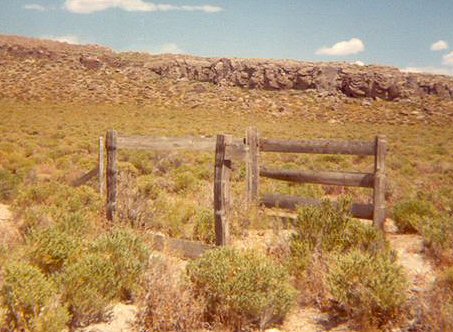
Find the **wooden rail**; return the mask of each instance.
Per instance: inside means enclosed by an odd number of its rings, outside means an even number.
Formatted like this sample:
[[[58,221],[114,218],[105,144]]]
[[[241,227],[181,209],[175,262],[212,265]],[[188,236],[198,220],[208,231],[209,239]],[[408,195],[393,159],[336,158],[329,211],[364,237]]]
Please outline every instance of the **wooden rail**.
[[[271,208],[279,208],[291,210],[295,210],[299,207],[304,206],[320,206],[322,203],[322,201],[315,199],[283,195],[275,194],[266,194],[261,198],[260,203],[266,207]],[[352,204],[351,215],[356,218],[364,219],[373,220],[373,205],[369,204]]]
[[[374,174],[368,173],[337,172],[313,171],[303,171],[281,170],[260,169],[260,174],[261,176],[273,179],[295,182],[302,183],[307,183],[331,185],[363,187],[368,188],[373,188],[374,184]]]
[[[85,174],[81,177],[72,182],[72,186],[74,187],[78,187],[83,185],[85,184],[91,179],[97,176],[99,171],[98,167],[96,167],[94,168]]]
[[[343,142],[326,140],[312,141],[288,141],[264,139],[260,139],[259,147],[261,151],[266,152],[302,153],[325,154],[335,154],[358,155],[365,156],[370,155],[370,156],[375,154],[375,145],[374,143],[358,141],[345,141]]]

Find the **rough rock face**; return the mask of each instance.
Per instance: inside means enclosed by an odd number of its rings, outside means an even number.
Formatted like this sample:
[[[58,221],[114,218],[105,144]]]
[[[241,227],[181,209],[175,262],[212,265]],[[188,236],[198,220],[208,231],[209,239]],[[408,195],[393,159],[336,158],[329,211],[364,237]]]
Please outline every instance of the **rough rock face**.
[[[301,90],[314,89],[321,92],[340,93],[353,98],[366,97],[392,100],[417,96],[434,95],[448,99],[453,98],[453,77],[424,74],[406,73],[400,72],[397,68],[378,66],[361,66],[342,63],[314,63],[290,61],[277,61],[265,60],[197,58],[184,56],[167,56],[165,57],[156,57],[144,66],[162,76],[178,79],[185,78],[192,80],[237,86],[247,88],[256,88],[270,90],[292,89]]]
[[[354,98],[373,98],[393,101],[403,99],[428,96],[437,96],[450,102],[453,98],[453,77],[449,76],[409,73],[403,73],[396,68],[381,66],[361,66],[342,63],[319,63],[254,59],[205,58],[179,55],[153,55],[137,53],[117,53],[107,48],[95,45],[77,45],[20,37],[0,35],[0,77],[0,85],[2,85],[3,95],[8,96],[12,90],[10,84],[29,86],[28,95],[36,95],[41,81],[30,84],[29,80],[32,74],[41,77],[46,75],[54,79],[45,89],[49,90],[54,84],[57,93],[63,86],[74,94],[79,94],[82,87],[88,86],[87,90],[107,94],[115,92],[119,96],[133,96],[131,89],[139,91],[141,96],[146,99],[149,94],[149,80],[158,77],[181,80],[207,82],[222,86],[233,86],[252,89],[277,90],[314,90],[325,96],[338,95]],[[102,85],[102,89],[95,88]]]

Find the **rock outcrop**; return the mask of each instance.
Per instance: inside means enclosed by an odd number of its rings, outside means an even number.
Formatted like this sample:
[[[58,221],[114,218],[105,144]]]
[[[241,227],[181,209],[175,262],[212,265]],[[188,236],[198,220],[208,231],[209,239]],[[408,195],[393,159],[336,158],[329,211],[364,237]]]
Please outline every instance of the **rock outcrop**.
[[[363,66],[344,63],[321,63],[251,59],[206,58],[180,55],[153,55],[141,53],[117,53],[107,48],[96,45],[77,45],[13,36],[0,36],[0,96],[6,97],[21,94],[12,88],[11,84],[26,86],[27,94],[24,99],[40,94],[39,84],[49,83],[44,89],[48,90],[54,88],[55,94],[62,89],[69,89],[72,95],[89,91],[102,100],[102,95],[115,94],[109,100],[115,101],[124,98],[149,98],[152,89],[149,85],[150,79],[162,78],[178,80],[207,82],[220,86],[231,86],[250,89],[315,91],[322,96],[338,96],[354,98],[368,98],[395,101],[430,96],[436,96],[444,100],[453,101],[453,77],[447,76],[401,72],[397,68],[371,65]],[[54,81],[50,83],[37,78],[52,77]]]
[[[449,99],[453,98],[453,77],[426,74],[406,73],[400,71],[396,68],[380,66],[361,66],[343,63],[315,63],[291,61],[284,61],[214,58],[198,58],[183,56],[167,56],[163,57],[153,57],[145,66],[161,76],[178,79],[185,78],[192,80],[237,86],[245,88],[254,88],[270,90],[284,90],[288,89],[303,90],[314,89],[320,92],[335,93],[341,93],[348,97],[356,98],[365,97],[392,100],[429,95],[433,95]]]

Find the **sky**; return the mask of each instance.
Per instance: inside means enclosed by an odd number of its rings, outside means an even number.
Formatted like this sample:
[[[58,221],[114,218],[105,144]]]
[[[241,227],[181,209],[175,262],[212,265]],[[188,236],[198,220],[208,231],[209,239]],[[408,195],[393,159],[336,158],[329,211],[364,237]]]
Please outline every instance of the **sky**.
[[[0,0],[0,34],[17,35],[58,40],[73,43],[105,45],[119,51],[140,51],[152,53],[182,53],[202,56],[289,59],[311,61],[342,61],[360,64],[378,64],[395,66],[403,70],[439,73],[453,75],[453,0],[161,0],[12,0]]]

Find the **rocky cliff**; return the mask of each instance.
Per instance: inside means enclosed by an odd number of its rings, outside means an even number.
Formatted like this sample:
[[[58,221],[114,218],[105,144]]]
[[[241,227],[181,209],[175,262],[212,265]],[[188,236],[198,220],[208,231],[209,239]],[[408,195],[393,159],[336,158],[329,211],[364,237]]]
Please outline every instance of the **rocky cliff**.
[[[0,96],[9,97],[28,91],[28,95],[41,95],[47,92],[58,93],[62,89],[70,94],[89,92],[91,97],[97,94],[101,99],[102,95],[112,95],[109,100],[114,101],[125,94],[132,98],[152,98],[150,83],[150,79],[160,78],[191,81],[208,82],[220,86],[233,86],[247,89],[316,91],[322,96],[337,95],[354,98],[370,98],[394,101],[429,96],[436,96],[449,101],[453,99],[453,77],[446,76],[401,72],[396,68],[380,66],[361,66],[343,63],[320,63],[250,59],[205,58],[176,55],[152,55],[140,53],[117,53],[107,48],[95,45],[84,46],[12,36],[0,36]],[[18,86],[24,85],[22,89],[18,93]],[[43,83],[48,84],[40,88]]]

